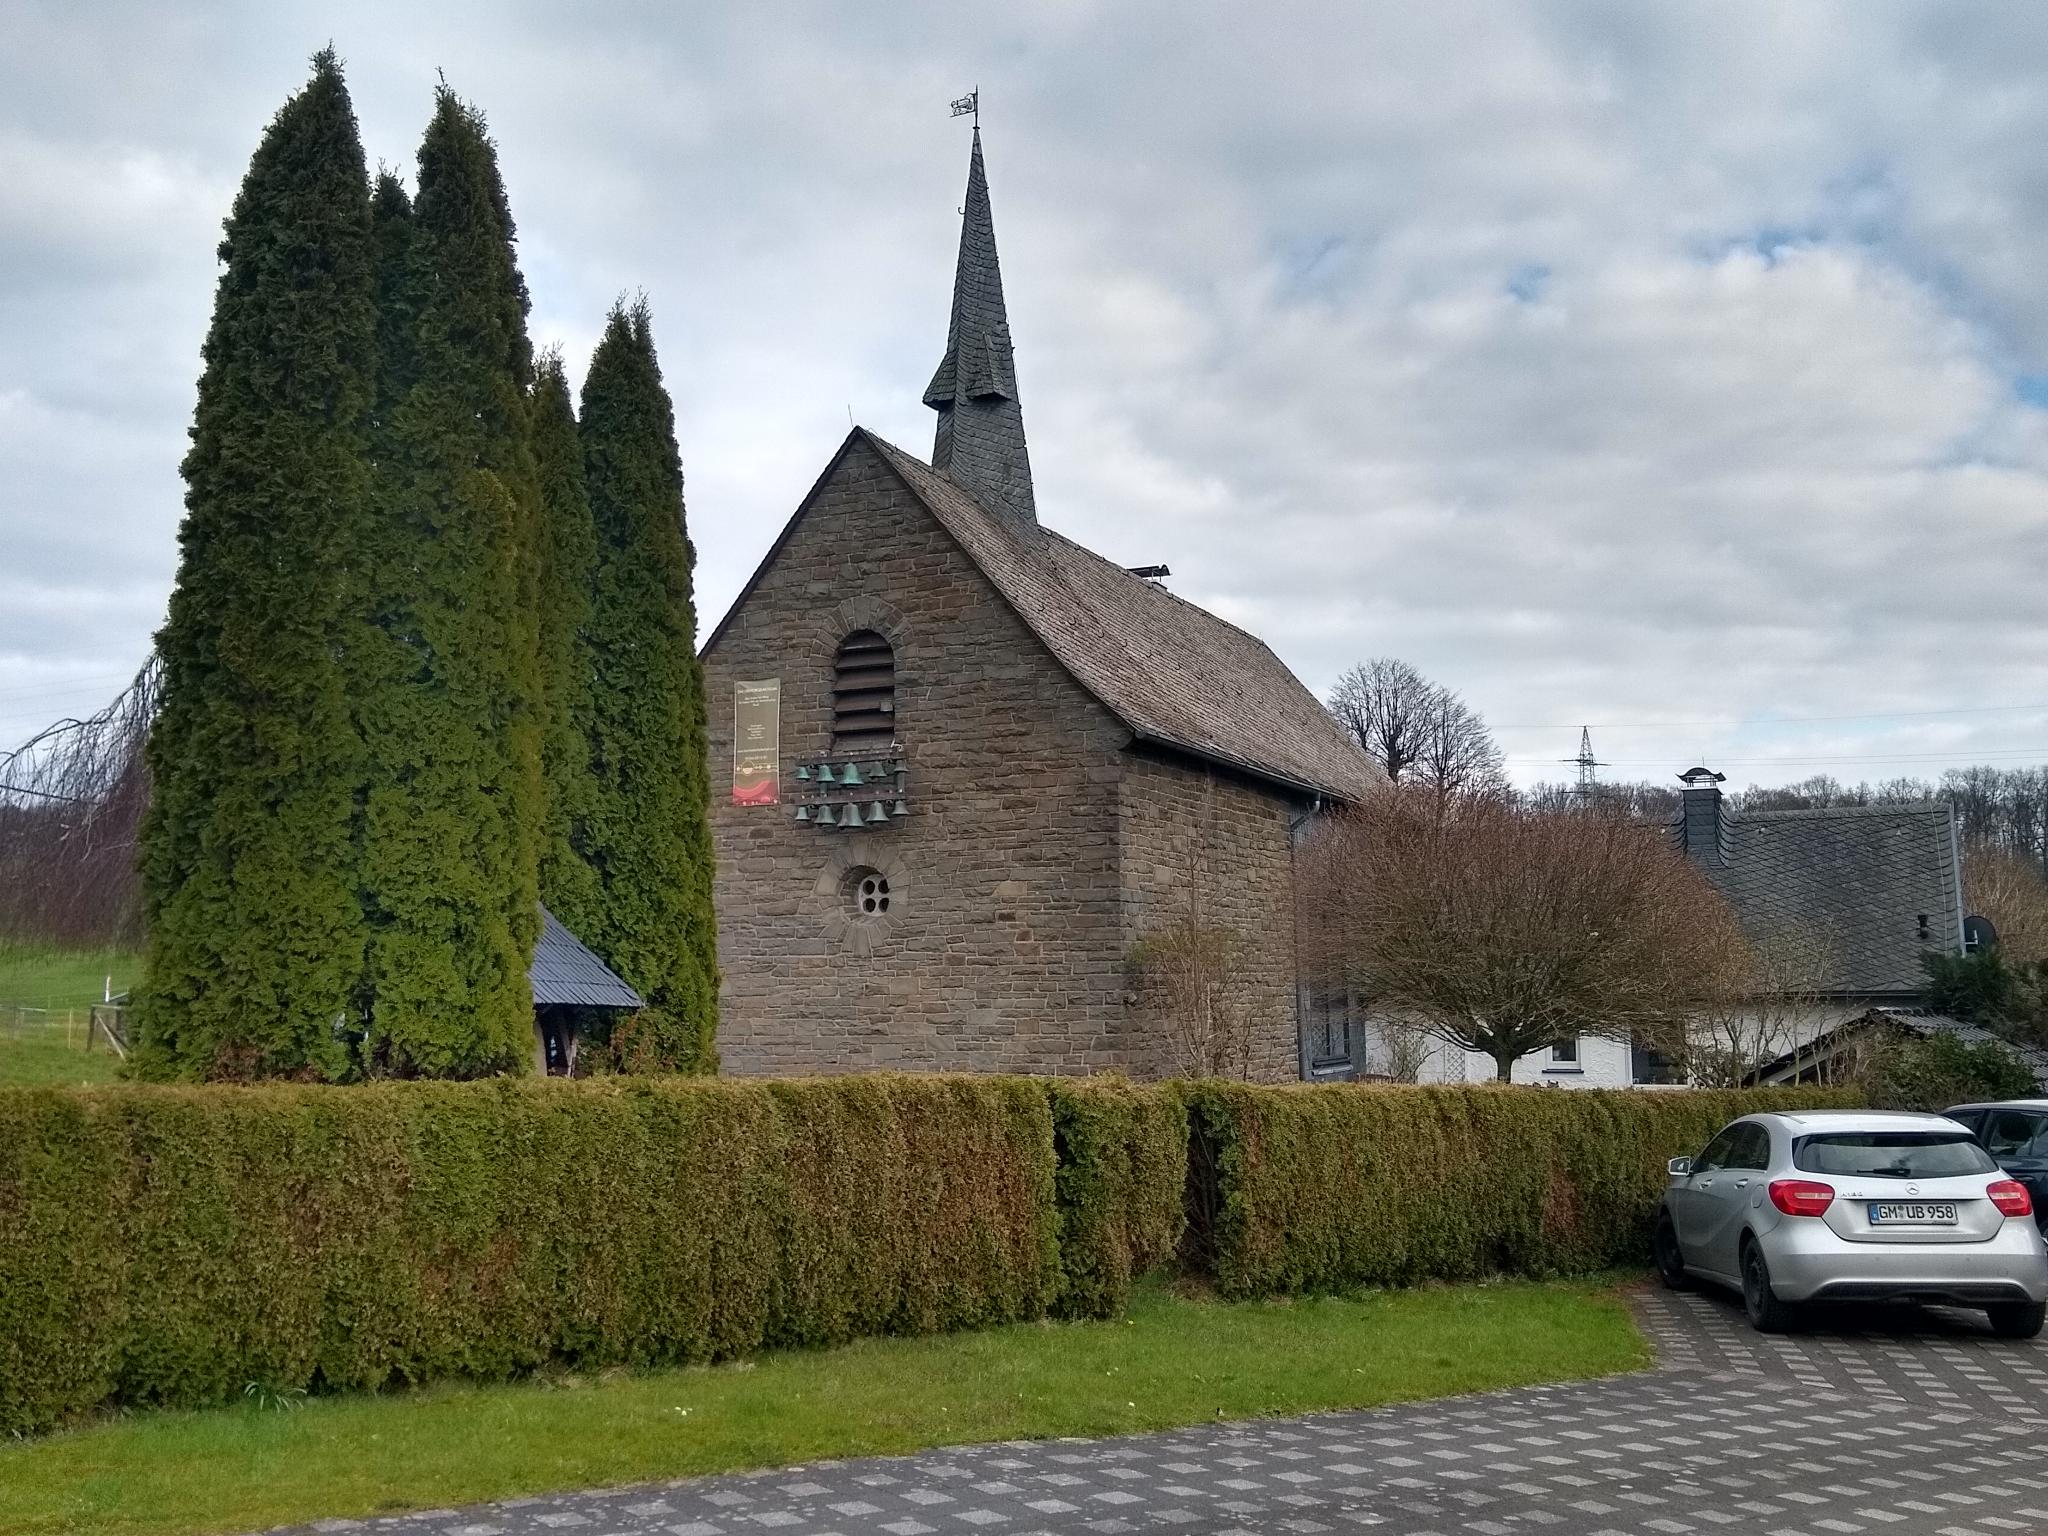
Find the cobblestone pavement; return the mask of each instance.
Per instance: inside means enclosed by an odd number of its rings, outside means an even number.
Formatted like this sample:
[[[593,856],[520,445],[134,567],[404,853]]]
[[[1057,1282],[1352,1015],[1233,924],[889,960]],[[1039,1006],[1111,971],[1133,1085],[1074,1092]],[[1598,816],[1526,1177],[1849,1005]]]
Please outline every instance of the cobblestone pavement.
[[[301,1530],[442,1536],[1029,1536],[1033,1533],[1170,1536],[1376,1532],[1376,1536],[1682,1536],[1686,1533],[1830,1536],[1859,1532],[1969,1536],[2048,1532],[2048,1342],[2017,1344],[1991,1338],[1973,1313],[1862,1311],[1830,1317],[1803,1334],[1767,1339],[1750,1331],[1732,1299],[1644,1291],[1636,1305],[1660,1358],[1655,1371],[1587,1383],[1507,1391],[1404,1407],[1191,1429],[1105,1441],[1016,1442],[355,1521],[331,1521]]]

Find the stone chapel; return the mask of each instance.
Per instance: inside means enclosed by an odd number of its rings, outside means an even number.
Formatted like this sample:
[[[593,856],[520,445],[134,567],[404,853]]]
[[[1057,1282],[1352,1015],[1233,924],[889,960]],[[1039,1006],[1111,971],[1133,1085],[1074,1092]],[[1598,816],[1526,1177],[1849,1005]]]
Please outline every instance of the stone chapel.
[[[945,353],[922,398],[938,418],[930,463],[857,427],[844,439],[704,647],[722,992],[718,1047],[727,1073],[793,1074],[885,1069],[1168,1075],[1188,1047],[1141,943],[1172,928],[1227,931],[1236,949],[1226,1013],[1244,1036],[1250,1076],[1271,1081],[1349,1072],[1350,1020],[1319,1009],[1297,961],[1295,854],[1316,815],[1366,794],[1378,772],[1258,638],[1169,592],[1157,575],[1116,565],[1038,522],[978,127],[975,131]]]

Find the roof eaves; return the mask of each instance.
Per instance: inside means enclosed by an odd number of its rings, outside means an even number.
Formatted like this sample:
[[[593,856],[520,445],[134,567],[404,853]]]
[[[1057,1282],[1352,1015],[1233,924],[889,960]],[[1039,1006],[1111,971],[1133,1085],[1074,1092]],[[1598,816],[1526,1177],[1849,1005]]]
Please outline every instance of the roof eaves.
[[[1297,792],[1307,798],[1334,800],[1347,804],[1357,803],[1352,794],[1329,786],[1319,786],[1249,762],[1211,747],[1194,745],[1157,732],[1133,728],[1134,739],[1151,745],[1165,747],[1179,753],[1217,764]]]

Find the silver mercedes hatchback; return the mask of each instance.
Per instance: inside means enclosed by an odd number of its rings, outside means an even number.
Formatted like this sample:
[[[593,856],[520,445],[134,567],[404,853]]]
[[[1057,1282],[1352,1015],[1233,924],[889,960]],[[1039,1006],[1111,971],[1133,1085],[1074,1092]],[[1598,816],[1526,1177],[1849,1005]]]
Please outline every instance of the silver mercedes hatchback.
[[[1659,1274],[1674,1289],[1698,1278],[1740,1290],[1752,1325],[1764,1332],[1780,1331],[1809,1303],[1833,1301],[1920,1301],[1982,1308],[2001,1337],[2032,1338],[2048,1319],[2048,1256],[2026,1186],[2006,1175],[1962,1125],[1937,1115],[1879,1111],[1815,1111],[1748,1115],[1724,1127],[1694,1158],[1674,1157],[1655,1230],[1654,1251]]]

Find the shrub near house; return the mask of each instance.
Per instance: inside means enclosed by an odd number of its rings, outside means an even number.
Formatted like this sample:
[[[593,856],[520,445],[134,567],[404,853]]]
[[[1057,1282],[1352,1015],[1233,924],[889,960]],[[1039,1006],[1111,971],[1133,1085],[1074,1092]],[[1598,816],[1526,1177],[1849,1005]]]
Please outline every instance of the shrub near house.
[[[799,1082],[640,1080],[0,1091],[0,1435],[35,1432],[109,1404],[220,1404],[255,1384],[274,1392],[513,1377],[549,1363],[651,1365],[727,1358],[760,1349],[1120,1311],[1134,1275],[1170,1259],[1181,1244],[1192,1146],[1197,1224],[1188,1259],[1231,1297],[1512,1273],[1580,1272],[1640,1258],[1669,1155],[1693,1150],[1736,1112],[1826,1099],[1808,1094],[1563,1095],[1485,1088],[1260,1087],[998,1077],[859,1077]]]

